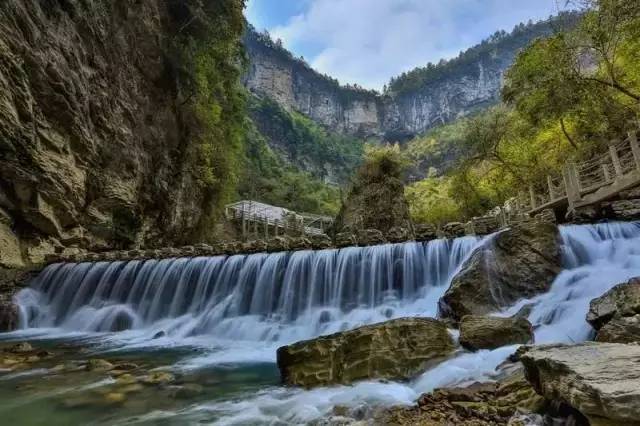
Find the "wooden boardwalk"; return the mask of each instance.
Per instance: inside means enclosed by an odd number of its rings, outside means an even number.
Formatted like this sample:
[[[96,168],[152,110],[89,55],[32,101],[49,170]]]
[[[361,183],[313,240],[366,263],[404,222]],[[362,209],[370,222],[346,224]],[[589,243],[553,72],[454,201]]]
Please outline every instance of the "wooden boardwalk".
[[[317,235],[325,233],[325,230],[333,224],[333,217],[303,213],[299,213],[283,208],[251,200],[242,200],[226,206],[225,211],[228,220],[236,220],[241,222],[242,235],[245,237],[252,232],[255,234],[263,233],[266,239],[271,235],[277,236],[281,233],[297,233],[309,235]]]
[[[640,148],[636,131],[631,133],[622,141],[615,141],[610,144],[607,152],[582,163],[566,162],[561,176],[548,176],[545,191],[536,190],[532,185],[529,189],[529,194],[520,194],[517,201],[518,205],[517,210],[532,216],[546,209],[566,208],[569,213],[578,208],[598,203],[613,198],[620,192],[640,185]]]

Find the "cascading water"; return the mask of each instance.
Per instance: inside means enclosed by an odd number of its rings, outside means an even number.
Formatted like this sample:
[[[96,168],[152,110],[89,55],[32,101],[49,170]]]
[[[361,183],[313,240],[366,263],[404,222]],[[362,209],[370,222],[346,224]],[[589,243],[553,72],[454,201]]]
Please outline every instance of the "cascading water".
[[[44,270],[30,287],[18,294],[17,300],[21,310],[21,322],[25,328],[53,328],[70,331],[101,332],[137,330],[149,337],[162,331],[175,340],[196,336],[207,336],[224,340],[286,343],[401,316],[435,316],[436,302],[445,290],[450,278],[465,257],[477,243],[477,238],[467,237],[451,241],[439,240],[426,243],[409,243],[337,250],[307,251],[288,253],[262,254],[123,262],[106,262],[53,265]]]
[[[438,301],[463,260],[479,242],[471,237],[452,241],[438,241],[322,251],[136,262],[122,262],[49,266],[30,287],[16,297],[22,311],[23,335],[79,332],[99,336],[114,347],[196,345],[207,349],[178,361],[174,368],[189,370],[211,364],[273,362],[278,345],[401,316],[435,316]],[[515,350],[515,345],[491,351],[464,353],[435,367],[409,383],[360,382],[354,385],[307,390],[280,388],[276,382],[252,388],[238,397],[214,399],[184,410],[151,412],[137,422],[175,421],[182,423],[217,422],[221,424],[303,424],[323,416],[335,405],[357,406],[364,404],[410,404],[423,392],[439,387],[491,379],[496,367]],[[536,342],[577,342],[589,338],[592,331],[585,319],[589,302],[619,283],[640,275],[640,224],[613,224],[561,227],[564,269],[547,293],[519,303],[495,315],[511,315],[527,304],[532,306],[529,320],[535,326]],[[159,331],[165,332],[167,337],[151,339]]]

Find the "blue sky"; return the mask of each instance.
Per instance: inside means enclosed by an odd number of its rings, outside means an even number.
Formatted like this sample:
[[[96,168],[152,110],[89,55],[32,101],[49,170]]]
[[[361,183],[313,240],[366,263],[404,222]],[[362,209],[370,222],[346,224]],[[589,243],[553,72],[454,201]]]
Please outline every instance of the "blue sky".
[[[246,15],[249,21],[260,30],[267,29],[274,38],[280,38],[288,49],[298,56],[303,56],[317,70],[337,78],[342,83],[355,83],[368,88],[380,89],[391,77],[418,66],[456,56],[458,52],[476,44],[499,29],[511,30],[517,23],[546,18],[558,11],[558,3],[563,4],[566,0],[248,0]]]

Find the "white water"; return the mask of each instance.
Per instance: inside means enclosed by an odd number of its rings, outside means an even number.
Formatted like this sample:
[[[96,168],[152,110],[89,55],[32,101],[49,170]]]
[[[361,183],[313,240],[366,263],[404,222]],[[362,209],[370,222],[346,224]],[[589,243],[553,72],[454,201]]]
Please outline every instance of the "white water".
[[[192,345],[210,348],[204,355],[185,359],[178,368],[193,368],[220,363],[274,361],[276,346],[298,340],[402,316],[432,316],[436,314],[438,301],[462,261],[479,242],[466,237],[452,242],[439,241],[313,252],[138,262],[123,262],[52,266],[43,272],[33,286],[18,295],[23,323],[30,328],[22,333],[93,333],[128,328],[124,331],[104,335],[107,343],[126,347]],[[272,387],[250,395],[242,400],[212,402],[177,413],[153,412],[145,420],[177,417],[194,423],[213,414],[224,424],[268,423],[278,420],[293,424],[304,423],[325,415],[334,405],[409,404],[421,393],[440,387],[491,379],[496,368],[516,347],[506,347],[491,351],[464,353],[435,367],[408,384],[367,382],[310,391]],[[565,342],[586,340],[593,331],[584,320],[589,302],[617,284],[640,274],[640,227],[636,224],[605,224],[592,226],[569,226],[561,228],[565,269],[557,278],[549,292],[529,300],[524,300],[497,315],[513,314],[528,302],[535,305],[528,319],[534,324],[537,342]],[[166,337],[151,339],[157,331],[166,331]]]
[[[121,331],[108,337],[128,347],[155,345],[192,345],[216,348],[207,355],[190,361],[194,366],[230,362],[274,361],[276,347],[297,341],[403,316],[436,316],[437,302],[446,289],[451,277],[464,259],[478,243],[477,238],[467,237],[451,241],[439,240],[426,243],[409,243],[360,248],[204,258],[70,264],[56,264],[45,269],[31,286],[17,295],[23,327],[55,333]],[[159,339],[152,339],[159,331],[165,335]]]

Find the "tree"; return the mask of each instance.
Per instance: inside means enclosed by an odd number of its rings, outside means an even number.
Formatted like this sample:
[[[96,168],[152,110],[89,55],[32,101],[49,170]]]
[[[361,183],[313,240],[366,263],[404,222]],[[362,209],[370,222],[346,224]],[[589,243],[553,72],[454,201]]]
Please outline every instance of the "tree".
[[[573,54],[565,34],[560,34],[550,38],[538,40],[518,56],[515,63],[507,72],[505,78],[505,85],[502,92],[503,101],[509,105],[515,106],[519,113],[535,125],[539,125],[546,120],[554,120],[559,122],[566,138],[572,146],[577,147],[576,143],[567,130],[565,117],[575,112],[582,99],[587,96],[591,86],[584,83],[580,75],[578,60]]]

